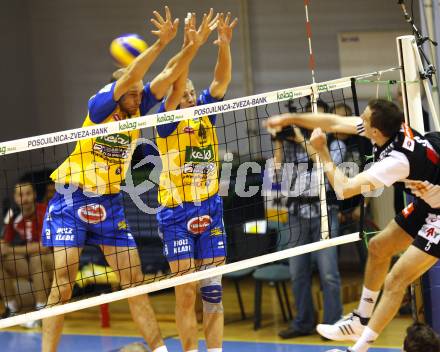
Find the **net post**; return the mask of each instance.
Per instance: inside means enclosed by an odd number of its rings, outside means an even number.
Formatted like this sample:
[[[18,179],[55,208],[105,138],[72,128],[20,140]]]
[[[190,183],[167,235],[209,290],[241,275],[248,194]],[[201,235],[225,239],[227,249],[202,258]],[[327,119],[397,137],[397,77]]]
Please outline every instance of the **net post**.
[[[422,82],[428,103],[431,113],[434,124],[434,128],[436,131],[440,131],[440,124],[436,107],[434,103],[432,95],[427,79],[428,77],[424,68],[420,52],[418,47],[415,41],[411,43],[412,45],[417,66],[419,70],[420,76],[422,78]]]
[[[424,134],[423,116],[420,86],[418,82],[420,78],[420,74],[417,68],[418,67],[412,43],[415,43],[415,37],[412,35],[407,35],[405,36],[400,36],[396,38],[399,64],[402,68],[400,71],[401,84],[405,122],[422,134]]]

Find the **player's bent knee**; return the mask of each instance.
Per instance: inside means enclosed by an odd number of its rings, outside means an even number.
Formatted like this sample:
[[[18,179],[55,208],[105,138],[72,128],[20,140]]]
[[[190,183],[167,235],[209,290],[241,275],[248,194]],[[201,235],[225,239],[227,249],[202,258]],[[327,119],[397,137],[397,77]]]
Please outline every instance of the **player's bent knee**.
[[[368,252],[369,256],[372,256],[376,258],[384,258],[384,259],[389,257],[393,254],[387,252],[389,252],[387,244],[379,238],[377,238],[373,237],[369,242],[368,248]]]
[[[223,313],[222,296],[222,291],[221,276],[216,276],[208,279],[201,280],[200,285],[200,290],[202,299],[203,307],[203,311],[206,313]]]

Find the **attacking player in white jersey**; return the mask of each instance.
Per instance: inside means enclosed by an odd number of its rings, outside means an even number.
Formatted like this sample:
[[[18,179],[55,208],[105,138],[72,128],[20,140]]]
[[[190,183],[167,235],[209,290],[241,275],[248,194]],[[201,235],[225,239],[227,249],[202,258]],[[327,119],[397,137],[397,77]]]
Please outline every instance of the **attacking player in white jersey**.
[[[372,191],[401,182],[410,182],[414,186],[426,181],[431,185],[439,184],[440,176],[440,157],[438,151],[437,135],[429,134],[425,137],[403,123],[403,115],[395,104],[382,100],[371,100],[361,117],[342,117],[330,114],[287,114],[270,118],[266,125],[268,129],[279,129],[284,126],[293,124],[315,130],[310,141],[319,154],[324,165],[326,174],[336,193],[340,199],[348,198],[368,191]],[[370,240],[368,257],[361,300],[357,310],[333,325],[318,325],[317,330],[322,336],[336,341],[347,340],[356,341],[356,344],[346,351],[365,352],[392,319],[397,312],[407,286],[434,265],[440,257],[440,210],[433,208],[421,198],[417,198],[414,202],[410,204],[387,225],[384,230]],[[331,159],[326,142],[326,137],[322,130],[335,133],[362,134],[374,143],[374,164],[367,170],[353,177],[346,177],[342,171],[337,169]],[[391,258],[401,251],[405,251],[389,273]],[[373,311],[383,284],[385,284],[382,298],[373,315]],[[430,190],[435,186],[427,186],[423,191]]]

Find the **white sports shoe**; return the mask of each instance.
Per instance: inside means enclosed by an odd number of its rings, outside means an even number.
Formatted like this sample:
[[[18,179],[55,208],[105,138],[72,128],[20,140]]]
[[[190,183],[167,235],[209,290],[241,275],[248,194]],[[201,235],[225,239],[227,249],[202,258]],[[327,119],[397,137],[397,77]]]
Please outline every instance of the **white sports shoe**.
[[[40,328],[42,325],[42,321],[40,320],[36,320],[34,321],[30,321],[20,324],[21,327],[29,329],[33,329]]]
[[[336,341],[344,341],[348,340],[353,341],[357,341],[361,335],[364,329],[367,325],[369,319],[360,317],[355,311],[344,317],[333,325],[325,324],[318,324],[316,329],[319,334],[324,337],[331,340]]]

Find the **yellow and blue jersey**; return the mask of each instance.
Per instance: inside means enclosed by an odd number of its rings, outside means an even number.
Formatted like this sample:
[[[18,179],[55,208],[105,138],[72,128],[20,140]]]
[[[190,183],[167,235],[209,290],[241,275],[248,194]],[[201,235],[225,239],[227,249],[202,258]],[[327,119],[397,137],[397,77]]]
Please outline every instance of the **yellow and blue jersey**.
[[[136,130],[107,135],[78,141],[74,150],[66,160],[52,173],[51,177],[54,182],[64,184],[76,184],[85,191],[100,194],[114,194],[120,192],[120,184],[125,178],[127,170],[130,165],[131,157],[136,145],[136,141],[140,135],[140,131]],[[113,98],[115,83],[111,83],[102,88],[97,94],[91,97],[88,103],[88,113],[82,126],[85,127],[120,120],[122,115],[118,104]],[[141,104],[134,117],[146,114],[158,101],[151,91],[149,82],[143,89]]]
[[[157,144],[162,161],[158,198],[160,204],[164,206],[157,214],[159,232],[164,244],[164,254],[169,262],[190,258],[200,259],[215,258],[221,258],[226,256],[226,235],[223,223],[223,202],[218,193],[219,184],[218,179],[218,142],[215,125],[216,115],[210,115],[179,122],[157,126]],[[197,106],[218,101],[205,89],[197,100]],[[165,110],[164,101],[159,109],[160,113]]]
[[[218,193],[218,141],[215,126],[215,115],[211,116],[205,116],[169,124],[157,126],[157,136],[156,141],[162,161],[162,171],[160,177],[158,200],[161,205],[168,207],[174,207],[184,202],[197,202],[205,200]],[[197,105],[212,103],[219,100],[211,96],[208,89],[205,89],[198,99]],[[159,112],[165,111],[165,103],[162,102]]]

